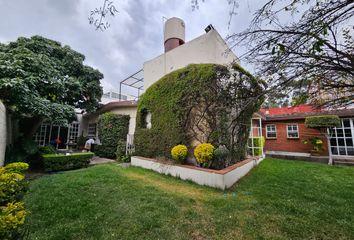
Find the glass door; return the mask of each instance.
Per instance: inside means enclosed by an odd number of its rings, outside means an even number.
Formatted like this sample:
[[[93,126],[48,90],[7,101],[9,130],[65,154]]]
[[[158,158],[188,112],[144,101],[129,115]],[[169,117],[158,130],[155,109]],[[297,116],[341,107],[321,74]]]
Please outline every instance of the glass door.
[[[341,122],[341,126],[337,128],[333,128],[329,130],[330,135],[330,139],[331,149],[333,155],[348,156],[354,156],[354,126],[353,119],[342,119]]]

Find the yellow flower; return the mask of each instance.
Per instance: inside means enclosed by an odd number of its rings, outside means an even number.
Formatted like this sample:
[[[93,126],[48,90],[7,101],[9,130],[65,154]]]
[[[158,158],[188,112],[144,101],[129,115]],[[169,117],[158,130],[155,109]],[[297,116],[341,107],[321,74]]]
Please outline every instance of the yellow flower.
[[[183,163],[186,159],[187,158],[188,150],[186,146],[184,145],[178,145],[174,147],[173,147],[171,151],[172,158],[176,161]]]
[[[209,143],[202,143],[197,146],[194,151],[194,155],[196,159],[197,162],[201,164],[207,164],[213,157],[214,149],[215,149],[213,145]]]

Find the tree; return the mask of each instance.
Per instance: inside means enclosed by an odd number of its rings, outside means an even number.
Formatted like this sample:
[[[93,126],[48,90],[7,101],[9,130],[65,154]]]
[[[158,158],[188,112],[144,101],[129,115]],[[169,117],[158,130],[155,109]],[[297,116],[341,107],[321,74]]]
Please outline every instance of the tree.
[[[94,26],[96,30],[100,30],[103,31],[110,27],[110,24],[105,20],[106,16],[115,16],[116,12],[117,14],[118,12],[113,2],[114,1],[107,0],[103,0],[103,6],[95,9],[91,11],[90,16],[88,19],[90,24]]]
[[[314,1],[304,0],[270,0],[258,10],[249,28],[245,31],[231,36],[237,42],[246,44],[248,48],[246,59],[257,67],[257,75],[266,76],[270,79],[268,91],[273,93],[291,89],[302,89],[310,93],[310,98],[318,99],[318,91],[309,91],[309,88],[320,88],[324,97],[321,105],[333,106],[353,104],[354,100],[354,42],[350,27],[350,20],[353,20],[354,10],[354,0],[348,0],[318,0]],[[301,13],[298,20],[291,22],[280,21],[280,15],[286,13],[295,15],[300,12],[300,6],[306,10]]]
[[[338,116],[334,115],[323,115],[321,116],[314,116],[306,117],[305,120],[305,126],[308,128],[313,128],[318,130],[323,134],[327,141],[329,156],[329,160],[328,164],[331,165],[333,164],[332,153],[330,143],[330,131],[327,129],[340,126],[340,119]]]
[[[102,89],[100,85],[100,80],[104,76],[99,71],[83,64],[85,56],[73,50],[68,46],[62,46],[59,42],[38,36],[35,36],[30,38],[20,37],[17,41],[6,44],[0,44],[0,98],[9,110],[22,121],[25,127],[23,129],[25,137],[31,138],[37,129],[44,120],[49,120],[56,123],[63,124],[75,119],[75,108],[84,109],[89,112],[94,111],[98,105],[100,99],[102,95]]]
[[[242,32],[230,35],[228,39],[234,41],[234,46],[241,45],[246,47],[247,51],[242,58],[254,65],[256,70],[255,74],[268,80],[268,89],[263,94],[275,96],[279,93],[282,94],[296,90],[303,92],[296,95],[305,95],[309,93],[309,99],[320,100],[315,102],[320,105],[329,106],[346,106],[354,103],[354,47],[353,30],[354,0],[267,0],[255,13],[254,17],[248,29]],[[227,0],[230,7],[230,24],[239,0]],[[198,6],[198,0],[192,0],[192,8]]]

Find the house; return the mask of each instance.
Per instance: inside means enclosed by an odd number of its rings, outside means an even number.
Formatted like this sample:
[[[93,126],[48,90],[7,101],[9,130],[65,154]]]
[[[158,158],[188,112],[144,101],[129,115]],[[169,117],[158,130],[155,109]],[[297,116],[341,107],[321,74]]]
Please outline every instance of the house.
[[[127,100],[125,101],[113,101],[106,104],[102,106],[93,113],[90,113],[83,115],[80,124],[80,128],[84,136],[98,138],[97,127],[97,123],[99,115],[107,112],[111,112],[115,114],[128,115],[130,116],[129,127],[128,135],[134,135],[136,120],[137,106],[137,102],[132,100]]]
[[[354,159],[354,109],[338,109],[336,110],[322,109],[309,105],[301,105],[293,107],[273,108],[262,109],[253,117],[261,119],[262,134],[265,138],[265,144],[264,149],[267,156],[287,158],[296,158],[322,161],[326,162],[329,151],[327,141],[322,133],[317,130],[305,127],[305,118],[309,116],[322,115],[336,115],[340,117],[342,126],[330,130],[330,146],[334,160],[339,163],[347,159]],[[315,137],[321,139],[323,143],[323,150],[314,156],[311,152],[312,148],[311,144],[304,144],[304,141]]]
[[[111,91],[104,94],[101,101],[102,105],[95,113],[90,113],[82,114],[78,111],[78,121],[70,124],[66,127],[59,126],[55,126],[49,123],[43,123],[34,138],[37,143],[42,146],[54,141],[56,139],[60,139],[60,143],[54,143],[57,149],[68,149],[67,144],[71,139],[75,144],[79,135],[83,135],[89,137],[98,137],[97,128],[97,120],[99,115],[106,112],[112,112],[117,114],[130,115],[129,132],[127,140],[132,141],[135,128],[135,123],[137,107],[137,99],[142,92],[165,75],[171,72],[184,67],[190,64],[207,63],[212,63],[226,65],[230,64],[234,62],[239,63],[239,59],[231,50],[217,31],[210,25],[205,29],[205,33],[198,37],[188,42],[185,41],[185,23],[179,18],[174,17],[169,19],[165,22],[164,33],[164,53],[144,63],[143,68],[120,82],[119,94]],[[139,92],[136,97],[122,95],[122,85],[134,88]]]

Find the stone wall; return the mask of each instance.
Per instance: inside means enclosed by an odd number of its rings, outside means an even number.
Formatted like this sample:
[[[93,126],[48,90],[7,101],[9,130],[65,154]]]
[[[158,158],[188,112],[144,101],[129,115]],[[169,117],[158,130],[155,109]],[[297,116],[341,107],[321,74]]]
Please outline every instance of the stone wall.
[[[6,123],[6,109],[2,102],[0,100],[0,166],[3,166],[5,157],[6,143],[7,143],[6,138],[7,134]]]

